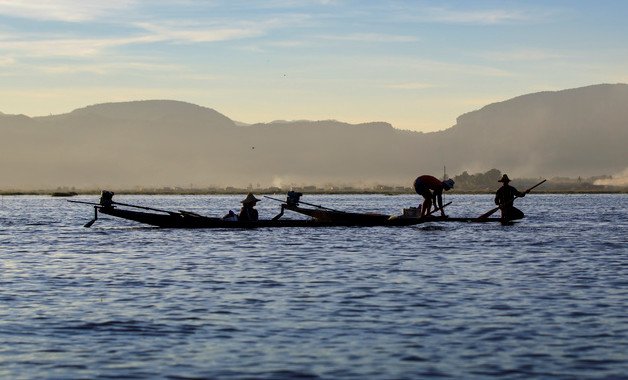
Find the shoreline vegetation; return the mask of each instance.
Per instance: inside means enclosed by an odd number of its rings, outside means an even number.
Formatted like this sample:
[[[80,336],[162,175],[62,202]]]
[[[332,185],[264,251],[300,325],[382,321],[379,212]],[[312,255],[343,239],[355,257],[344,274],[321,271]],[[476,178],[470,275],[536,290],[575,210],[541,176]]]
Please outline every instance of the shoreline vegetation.
[[[243,194],[249,192],[260,194],[284,194],[291,190],[297,191],[306,194],[380,194],[391,195],[414,194],[414,190],[409,186],[375,184],[371,185],[339,185],[335,184],[315,185],[301,185],[293,184],[279,187],[275,186],[266,187],[252,184],[245,187],[227,186],[218,186],[200,187],[192,184],[187,187],[176,186],[172,187],[147,187],[143,186],[121,187],[106,186],[99,188],[58,187],[54,189],[46,188],[33,190],[19,189],[0,189],[0,195],[49,195],[55,197],[69,197],[79,195],[99,195],[102,189],[113,191],[117,194],[138,195],[206,195]],[[608,181],[613,177],[604,175],[584,179],[580,178],[555,177],[550,179],[539,188],[535,189],[534,193],[557,194],[564,194],[603,193],[616,194],[628,193],[628,186],[616,186],[595,184],[597,180]],[[470,175],[466,171],[459,175],[451,177],[455,182],[455,188],[449,191],[448,194],[485,194],[494,193],[499,187],[498,179],[503,175],[498,169],[492,169],[486,172]],[[537,182],[540,178],[516,178],[512,180],[513,186],[524,189]],[[444,173],[444,178],[451,178]]]
[[[250,190],[244,189],[237,189],[233,191],[216,191],[200,189],[174,190],[163,190],[159,189],[151,190],[126,190],[122,189],[114,192],[119,195],[235,195],[246,194]],[[47,195],[53,197],[70,197],[82,195],[100,195],[100,191],[93,190],[89,190],[73,192],[61,192],[42,190],[34,190],[30,191],[0,191],[0,196]],[[534,193],[539,194],[628,194],[628,188],[612,188],[606,189],[585,190],[579,189],[567,190],[535,190]],[[415,194],[414,191],[385,191],[364,189],[366,190],[342,191],[344,190],[320,190],[308,192],[304,194],[330,195],[343,194],[362,194],[367,195],[371,194],[392,195],[402,195]],[[457,194],[471,195],[476,194],[494,194],[498,187],[493,190],[479,191],[450,191],[446,194],[452,195]],[[268,194],[279,195],[287,193],[290,189],[283,191],[273,191],[265,189],[254,189],[250,191],[255,194]]]
[[[150,188],[118,188],[105,187],[101,189],[69,189],[65,188],[29,190],[0,190],[0,196],[41,195],[48,195],[54,197],[69,197],[81,195],[100,195],[101,190],[111,190],[117,194],[134,195],[219,195],[244,194],[251,192],[258,194],[284,194],[291,190],[297,191],[307,194],[376,194],[393,195],[416,194],[411,187],[389,186],[376,186],[369,188],[362,188],[302,186],[293,186],[284,188],[270,187],[249,187],[245,188],[235,187],[216,188],[212,187],[206,188],[190,188],[172,187]],[[600,186],[552,186],[549,179],[544,189],[535,189],[533,193],[542,194],[605,194],[617,194],[628,193],[628,187]],[[447,194],[493,194],[500,186],[496,186],[491,189],[454,189],[447,192]],[[525,188],[527,182],[518,184],[513,180],[515,187]]]

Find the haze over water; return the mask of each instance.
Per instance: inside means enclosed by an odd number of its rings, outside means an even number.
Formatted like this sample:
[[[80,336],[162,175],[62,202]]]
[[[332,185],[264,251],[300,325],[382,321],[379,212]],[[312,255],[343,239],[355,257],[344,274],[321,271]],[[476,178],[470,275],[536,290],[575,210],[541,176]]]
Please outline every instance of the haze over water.
[[[516,225],[433,223],[410,227],[226,230],[180,230],[147,228],[115,218],[99,219],[90,230],[81,226],[94,216],[88,205],[69,204],[62,199],[39,196],[0,197],[0,378],[192,378],[251,379],[338,378],[407,379],[439,377],[468,378],[619,378],[628,373],[628,195],[530,195],[516,202],[528,217]],[[217,216],[238,208],[242,196],[116,196],[117,201],[173,210],[186,210]],[[395,213],[418,203],[418,196],[348,195],[306,195],[302,200],[336,209]],[[493,207],[491,195],[445,195],[450,216],[479,216]],[[266,199],[257,206],[263,219],[273,217],[279,210],[278,203]],[[73,198],[96,202],[96,197]]]

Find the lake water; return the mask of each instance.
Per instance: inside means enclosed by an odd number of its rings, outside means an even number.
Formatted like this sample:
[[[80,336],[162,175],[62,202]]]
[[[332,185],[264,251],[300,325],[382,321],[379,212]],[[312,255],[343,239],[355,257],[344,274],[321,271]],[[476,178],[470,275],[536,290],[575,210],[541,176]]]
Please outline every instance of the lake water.
[[[592,378],[626,378],[628,371],[628,195],[529,195],[515,203],[528,217],[515,225],[451,223],[431,223],[410,227],[226,230],[182,230],[147,228],[113,217],[101,218],[90,228],[81,227],[94,216],[92,207],[45,196],[0,196],[0,379],[59,378],[390,379],[445,378],[469,379]],[[217,217],[237,208],[243,196],[115,196],[116,201],[174,210],[183,209]],[[301,200],[343,210],[400,213],[403,207],[417,206],[417,195],[306,195]],[[479,216],[493,207],[491,195],[446,195],[449,216]],[[262,218],[270,218],[279,211],[279,203],[266,199],[257,205]],[[97,201],[97,196],[80,196],[74,200]]]

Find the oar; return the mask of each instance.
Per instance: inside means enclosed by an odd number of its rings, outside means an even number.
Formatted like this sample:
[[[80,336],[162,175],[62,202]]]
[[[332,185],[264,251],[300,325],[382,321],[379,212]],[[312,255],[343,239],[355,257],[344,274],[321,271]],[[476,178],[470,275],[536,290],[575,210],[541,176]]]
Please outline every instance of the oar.
[[[297,202],[300,203],[318,208],[330,211],[342,213],[346,213],[346,212],[333,209],[325,207],[318,205],[308,203],[306,202],[301,201]],[[263,196],[266,198],[280,202],[285,203],[285,201],[271,197],[267,196]]]
[[[113,204],[141,209],[166,213],[170,214],[171,215],[181,215],[181,213],[180,212],[176,212],[170,211],[154,208],[129,204],[122,203],[114,201],[112,201],[112,205]]]
[[[516,197],[502,205],[499,206],[491,210],[477,218],[473,219],[473,222],[481,222],[487,219],[487,218],[493,214],[502,207],[508,205],[514,201],[514,199],[519,198],[517,197]],[[529,192],[543,183],[547,181],[545,179],[528,189],[523,192],[525,194],[529,193]]]
[[[98,207],[101,206],[97,203],[81,201],[73,200],[65,200],[69,202],[76,203],[87,204],[95,206],[94,209],[95,214],[93,219],[88,222],[84,225],[85,229],[90,227],[95,223],[98,218]]]
[[[99,206],[99,204],[97,203],[81,201],[73,200],[65,200],[68,202],[76,203],[87,204],[97,206]]]
[[[122,203],[113,201],[110,203],[124,206],[131,207],[148,210],[160,212],[167,213],[174,216],[179,216],[183,214],[183,212],[176,212],[147,207]],[[81,201],[73,200],[67,200],[68,202],[85,204],[89,204],[94,206],[95,214],[94,219],[93,219],[85,224],[84,227],[89,228],[95,223],[98,218],[98,208],[103,206],[97,203]]]
[[[148,210],[161,212],[178,215],[180,213],[171,211],[148,207],[129,204],[117,202],[115,201],[111,201],[112,205],[113,204],[124,206],[131,207]],[[68,202],[77,203],[88,204],[96,206],[103,207],[105,207],[98,203],[97,203],[73,200],[67,200]]]
[[[442,209],[444,209],[444,208],[452,203],[452,201],[451,201],[447,203],[440,208],[437,208],[431,211],[428,210],[428,213],[427,211],[426,216],[431,214]]]
[[[88,222],[84,225],[85,228],[89,228],[95,223],[98,218],[98,207],[95,206],[94,209],[94,219]]]

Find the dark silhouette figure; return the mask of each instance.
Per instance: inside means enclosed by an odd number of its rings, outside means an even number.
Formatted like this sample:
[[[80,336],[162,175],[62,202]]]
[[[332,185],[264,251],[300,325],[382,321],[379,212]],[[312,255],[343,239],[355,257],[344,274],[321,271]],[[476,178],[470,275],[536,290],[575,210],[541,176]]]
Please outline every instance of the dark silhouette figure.
[[[502,219],[506,221],[520,219],[524,218],[524,213],[520,210],[514,207],[513,204],[514,199],[518,197],[524,197],[527,192],[520,192],[515,188],[509,185],[510,180],[505,173],[499,181],[503,184],[497,191],[495,197],[495,204],[500,207]]]
[[[442,200],[442,192],[454,188],[454,182],[452,179],[448,179],[442,182],[433,176],[427,175],[422,175],[415,180],[413,186],[416,193],[424,197],[424,201],[421,207],[420,217],[424,217],[428,212],[433,203],[435,212],[439,208],[440,210],[441,216],[446,217],[443,209]]]
[[[258,211],[254,208],[256,204],[260,199],[255,198],[252,193],[248,193],[245,199],[241,202],[243,205],[240,212],[238,216],[238,221],[258,221]]]

